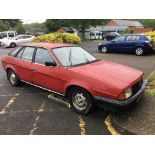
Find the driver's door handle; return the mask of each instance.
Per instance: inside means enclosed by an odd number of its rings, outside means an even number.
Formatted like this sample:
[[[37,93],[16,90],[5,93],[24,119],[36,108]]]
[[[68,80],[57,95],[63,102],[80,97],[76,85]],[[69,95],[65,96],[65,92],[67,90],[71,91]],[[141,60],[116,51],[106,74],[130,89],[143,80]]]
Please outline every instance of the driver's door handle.
[[[32,72],[38,72],[34,69],[32,69]]]

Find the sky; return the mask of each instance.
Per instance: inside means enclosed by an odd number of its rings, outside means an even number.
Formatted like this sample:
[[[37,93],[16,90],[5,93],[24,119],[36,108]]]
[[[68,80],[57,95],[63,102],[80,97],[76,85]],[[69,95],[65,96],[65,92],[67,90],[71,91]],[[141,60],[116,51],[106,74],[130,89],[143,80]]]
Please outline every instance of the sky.
[[[46,19],[22,19],[23,23],[25,24],[36,23],[40,23],[45,22]]]

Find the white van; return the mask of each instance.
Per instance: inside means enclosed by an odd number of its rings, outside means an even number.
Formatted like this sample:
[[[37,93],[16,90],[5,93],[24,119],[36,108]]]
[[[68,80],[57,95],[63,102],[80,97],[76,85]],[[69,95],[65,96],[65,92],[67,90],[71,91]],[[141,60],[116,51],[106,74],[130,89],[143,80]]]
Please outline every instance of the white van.
[[[15,37],[17,35],[15,31],[3,31],[5,32],[0,32],[0,45],[1,47],[1,42],[7,39]]]

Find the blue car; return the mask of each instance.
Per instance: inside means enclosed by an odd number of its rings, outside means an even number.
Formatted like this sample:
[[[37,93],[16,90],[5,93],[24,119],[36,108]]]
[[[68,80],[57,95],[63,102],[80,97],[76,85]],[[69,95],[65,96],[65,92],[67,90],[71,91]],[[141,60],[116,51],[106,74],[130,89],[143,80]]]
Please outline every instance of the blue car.
[[[127,34],[116,38],[110,41],[105,41],[99,44],[98,47],[99,52],[105,53],[110,52],[127,52],[134,53],[139,56],[140,56],[146,53],[152,53],[153,51],[153,40],[150,36],[142,34]]]

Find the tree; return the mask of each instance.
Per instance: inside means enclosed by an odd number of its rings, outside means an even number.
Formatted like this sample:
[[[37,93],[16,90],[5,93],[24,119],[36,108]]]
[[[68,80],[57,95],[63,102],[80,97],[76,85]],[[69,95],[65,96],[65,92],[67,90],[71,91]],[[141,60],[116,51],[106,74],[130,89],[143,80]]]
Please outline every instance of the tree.
[[[76,28],[80,30],[82,33],[84,37],[84,35],[85,29],[88,28],[90,27],[88,26],[104,25],[105,25],[105,24],[107,21],[107,19],[47,19],[45,23],[45,25],[48,33],[49,32],[54,32],[56,31],[63,26],[67,26]]]
[[[20,23],[18,23],[17,27],[16,25],[16,30],[18,34],[24,34],[25,33],[25,29],[23,25]]]
[[[18,19],[1,19],[0,22],[0,31],[14,30],[15,30],[18,24],[22,24],[22,22]]]

